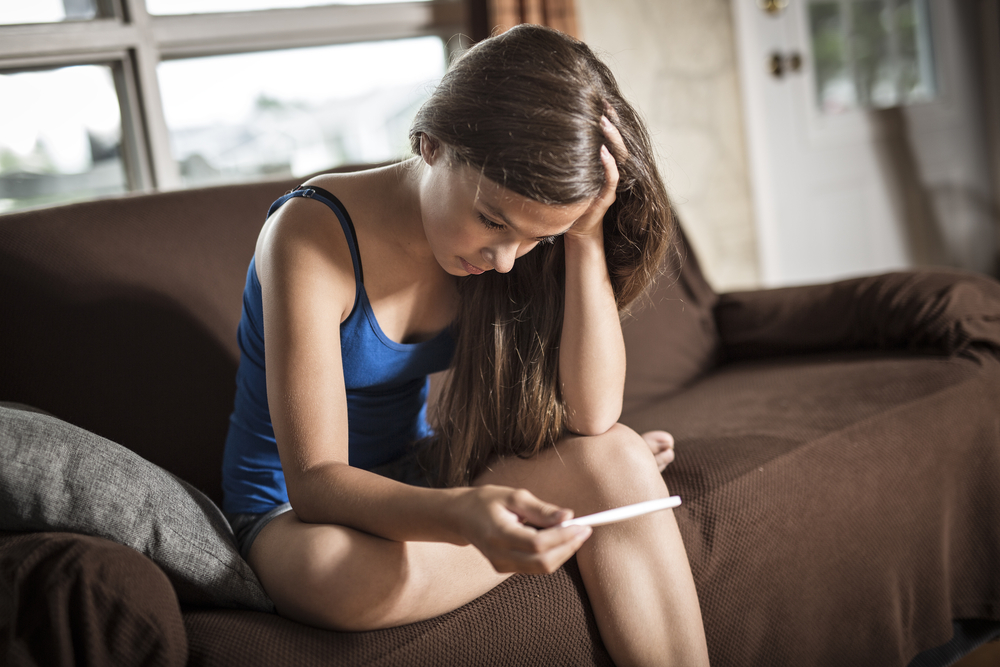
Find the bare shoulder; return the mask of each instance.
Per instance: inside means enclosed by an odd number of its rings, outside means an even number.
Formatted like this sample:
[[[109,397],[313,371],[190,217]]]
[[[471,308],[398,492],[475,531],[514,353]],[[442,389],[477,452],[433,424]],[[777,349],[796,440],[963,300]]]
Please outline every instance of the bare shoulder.
[[[345,318],[353,305],[356,288],[351,254],[344,230],[335,212],[322,202],[302,197],[295,197],[288,200],[268,218],[259,235],[255,253],[255,263],[258,277],[265,292],[301,293],[304,288],[325,302],[341,304]],[[320,187],[328,188],[329,183]]]
[[[384,219],[385,215],[391,211],[391,202],[398,200],[399,175],[402,169],[400,163],[351,172],[323,174],[312,178],[304,184],[322,188],[335,195],[341,202],[356,226],[367,227],[369,221]]]

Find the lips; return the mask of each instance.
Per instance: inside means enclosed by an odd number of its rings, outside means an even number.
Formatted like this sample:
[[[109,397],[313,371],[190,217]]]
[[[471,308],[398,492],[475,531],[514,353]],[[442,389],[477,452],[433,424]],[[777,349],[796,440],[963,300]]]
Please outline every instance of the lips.
[[[473,275],[480,275],[486,271],[470,264],[462,258],[460,258],[463,268],[469,273]]]

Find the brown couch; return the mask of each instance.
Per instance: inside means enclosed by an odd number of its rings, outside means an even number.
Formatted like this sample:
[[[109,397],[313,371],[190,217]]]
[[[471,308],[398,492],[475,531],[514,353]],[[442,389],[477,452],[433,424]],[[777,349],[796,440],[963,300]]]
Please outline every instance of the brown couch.
[[[676,512],[700,596],[712,665],[942,665],[998,631],[1000,620],[1000,284],[985,276],[942,270],[898,273],[812,286],[717,295],[703,278],[689,249],[682,269],[670,267],[644,305],[625,322],[629,364],[624,422],[638,430],[664,428],[676,435],[678,458],[664,473],[670,489],[685,500]],[[0,400],[27,403],[126,446],[220,500],[221,449],[233,397],[242,284],[265,211],[293,183],[273,182],[110,199],[0,216]],[[610,665],[573,560],[551,576],[516,576],[481,598],[440,618],[390,630],[352,634],[317,630],[262,612],[197,606],[177,594],[157,565],[138,552],[101,538],[62,532],[0,533],[0,661],[10,664],[389,665]]]

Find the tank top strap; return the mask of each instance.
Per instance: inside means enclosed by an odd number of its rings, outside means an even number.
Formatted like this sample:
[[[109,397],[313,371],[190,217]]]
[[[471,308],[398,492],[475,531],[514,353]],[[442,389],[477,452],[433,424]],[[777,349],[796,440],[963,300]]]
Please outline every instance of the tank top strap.
[[[350,250],[357,288],[355,292],[360,293],[363,283],[363,269],[360,257],[356,232],[354,225],[347,210],[337,197],[325,189],[315,186],[303,185],[285,194],[272,204],[266,217],[269,217],[288,200],[298,197],[314,199],[325,204],[334,212],[341,224]]]

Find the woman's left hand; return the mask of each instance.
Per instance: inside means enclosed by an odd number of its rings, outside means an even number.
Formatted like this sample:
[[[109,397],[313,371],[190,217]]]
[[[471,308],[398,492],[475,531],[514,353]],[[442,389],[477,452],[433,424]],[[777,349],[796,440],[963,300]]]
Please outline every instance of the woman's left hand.
[[[603,239],[603,217],[616,198],[616,191],[619,181],[619,173],[616,160],[608,146],[612,146],[615,154],[624,156],[628,154],[624,141],[619,131],[607,116],[602,116],[600,122],[607,142],[600,148],[600,159],[604,168],[605,180],[603,187],[588,209],[574,224],[567,233],[566,236],[581,238],[593,236]]]

